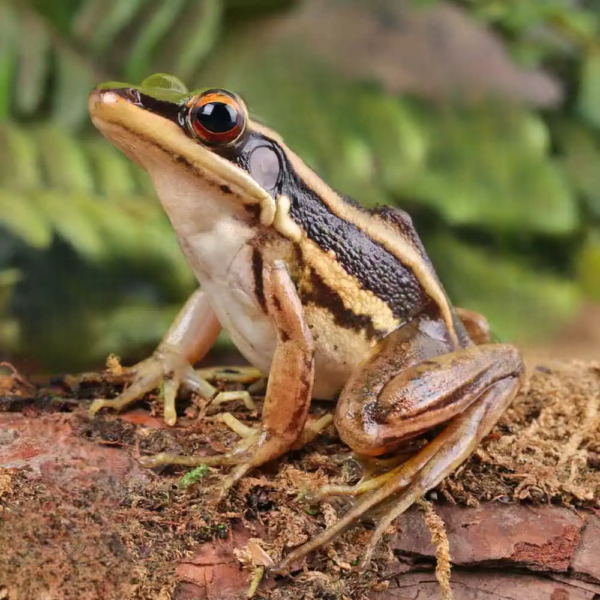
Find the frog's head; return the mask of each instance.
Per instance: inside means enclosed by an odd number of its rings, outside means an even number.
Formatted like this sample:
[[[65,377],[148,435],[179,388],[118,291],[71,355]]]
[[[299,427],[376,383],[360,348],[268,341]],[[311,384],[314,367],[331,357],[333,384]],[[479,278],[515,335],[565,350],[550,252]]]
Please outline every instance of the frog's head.
[[[275,211],[275,198],[282,192],[284,160],[281,141],[273,133],[250,119],[245,105],[239,97],[225,90],[213,89],[190,93],[183,83],[174,77],[166,75],[154,75],[138,86],[116,83],[103,84],[92,90],[89,99],[89,110],[93,123],[109,140],[150,174],[162,203],[172,220],[181,221],[205,210],[209,212],[204,221],[214,220],[225,211],[238,217],[248,219],[259,218],[263,225],[271,225]]]

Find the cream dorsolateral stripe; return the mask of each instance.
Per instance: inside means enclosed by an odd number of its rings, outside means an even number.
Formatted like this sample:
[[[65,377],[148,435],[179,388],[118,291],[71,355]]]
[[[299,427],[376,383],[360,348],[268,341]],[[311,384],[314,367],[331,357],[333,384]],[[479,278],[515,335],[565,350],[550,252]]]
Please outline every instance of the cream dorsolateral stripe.
[[[304,234],[302,228],[289,216],[290,200],[285,196],[279,196],[277,204],[277,211],[274,221],[274,228],[282,235],[298,244],[303,257],[308,264],[319,276],[327,287],[336,291],[344,306],[355,314],[370,317],[374,327],[381,331],[391,331],[400,325],[401,321],[395,318],[389,306],[375,294],[371,291],[363,289],[355,277],[347,273],[337,260],[333,253],[324,251]]]
[[[303,160],[286,146],[280,136],[264,126],[257,123],[252,123],[251,128],[269,138],[273,139],[281,146],[295,171],[310,189],[326,204],[333,214],[357,226],[413,271],[428,296],[438,305],[448,329],[456,342],[457,340],[451,308],[439,281],[425,265],[422,257],[410,243],[393,233],[383,224],[371,219],[365,219],[363,212],[346,202],[331,188],[309,168]]]

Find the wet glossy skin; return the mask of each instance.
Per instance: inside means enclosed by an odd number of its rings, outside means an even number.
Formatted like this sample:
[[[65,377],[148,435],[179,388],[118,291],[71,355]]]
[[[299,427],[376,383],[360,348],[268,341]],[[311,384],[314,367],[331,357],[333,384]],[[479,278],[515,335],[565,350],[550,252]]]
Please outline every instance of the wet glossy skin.
[[[197,378],[189,365],[204,356],[223,326],[249,362],[270,376],[259,430],[247,433],[237,448],[223,456],[207,458],[163,456],[145,459],[149,466],[162,463],[231,465],[233,469],[222,485],[223,492],[250,470],[313,438],[327,422],[305,427],[311,397],[336,399],[335,424],[343,440],[359,455],[379,456],[393,451],[406,440],[447,422],[446,428],[416,456],[390,472],[356,488],[332,489],[328,493],[362,494],[360,502],[340,522],[284,559],[281,570],[331,538],[362,514],[397,493],[397,500],[380,524],[366,553],[367,563],[373,547],[391,520],[466,459],[517,393],[524,373],[519,351],[508,345],[487,343],[487,324],[481,316],[451,306],[407,214],[391,207],[370,213],[332,190],[287,147],[276,133],[251,120],[241,99],[221,89],[192,94],[176,79],[156,76],[140,86],[105,84],[90,94],[90,115],[101,132],[149,173],[201,290],[192,296],[153,356],[136,367],[133,384],[121,398],[95,404],[94,411],[104,406],[121,408],[166,378],[165,417],[174,423],[174,398],[180,383],[202,393],[206,382]]]

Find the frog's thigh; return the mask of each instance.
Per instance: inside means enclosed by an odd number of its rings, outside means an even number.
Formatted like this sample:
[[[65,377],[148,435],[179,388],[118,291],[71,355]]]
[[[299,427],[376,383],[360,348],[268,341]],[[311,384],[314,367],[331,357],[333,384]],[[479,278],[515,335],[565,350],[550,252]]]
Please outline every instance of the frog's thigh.
[[[417,335],[411,341],[400,333],[395,340],[382,340],[382,348],[376,348],[372,355],[359,366],[343,390],[336,409],[335,424],[343,440],[358,454],[376,456],[394,450],[402,441],[420,434],[458,415],[497,383],[508,378],[520,377],[523,369],[520,354],[513,346],[501,344],[489,344],[470,347],[447,353],[441,353],[443,344],[432,345],[431,341]]]

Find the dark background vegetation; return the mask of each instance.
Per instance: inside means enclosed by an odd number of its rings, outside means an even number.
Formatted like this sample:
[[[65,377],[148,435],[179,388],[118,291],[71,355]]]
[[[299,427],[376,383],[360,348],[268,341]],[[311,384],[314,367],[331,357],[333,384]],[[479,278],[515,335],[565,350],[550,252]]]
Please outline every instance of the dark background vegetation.
[[[1,0],[0,5],[0,358],[24,358],[39,370],[77,370],[100,364],[110,351],[131,359],[143,356],[154,345],[195,284],[147,178],[90,126],[85,99],[92,86],[108,79],[137,83],[155,71],[175,74],[191,87],[227,87],[245,96],[252,112],[271,126],[333,186],[365,204],[394,203],[410,211],[453,302],[487,313],[499,336],[529,342],[553,335],[575,316],[584,300],[600,301],[600,0],[467,0],[451,2],[431,0]]]

